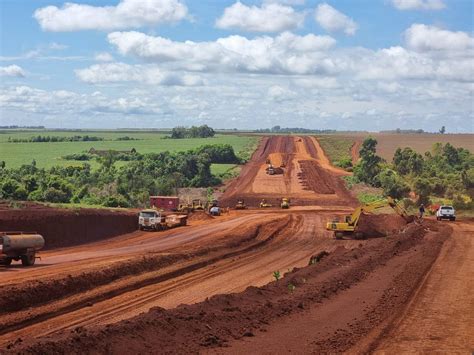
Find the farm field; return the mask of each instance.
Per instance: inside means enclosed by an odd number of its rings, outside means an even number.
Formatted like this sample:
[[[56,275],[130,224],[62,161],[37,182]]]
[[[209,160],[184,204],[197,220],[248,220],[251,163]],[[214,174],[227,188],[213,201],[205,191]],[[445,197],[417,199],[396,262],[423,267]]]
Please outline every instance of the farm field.
[[[251,136],[229,135],[218,134],[212,138],[172,139],[163,139],[167,135],[162,132],[131,132],[109,131],[20,131],[11,131],[5,130],[0,132],[0,160],[6,161],[6,166],[10,168],[18,167],[24,164],[29,164],[34,159],[39,167],[49,168],[53,166],[61,166],[82,165],[81,161],[69,161],[60,158],[65,155],[81,153],[93,148],[100,150],[116,150],[123,151],[135,148],[138,153],[157,153],[165,151],[183,151],[193,149],[206,144],[231,144],[237,154],[241,153],[245,156],[249,154],[257,143],[258,137]],[[8,138],[15,139],[27,139],[37,135],[46,136],[55,136],[68,137],[76,135],[82,136],[86,135],[104,138],[104,141],[69,142],[15,143],[8,142]],[[120,141],[116,139],[126,136],[139,140]],[[94,161],[89,161],[93,168],[98,164]]]
[[[474,152],[474,134],[400,134],[378,133],[348,133],[321,135],[317,136],[329,159],[334,162],[350,155],[350,148],[354,142],[361,142],[370,135],[378,140],[377,150],[377,154],[389,162],[392,160],[394,153],[398,147],[402,148],[409,147],[422,154],[431,150],[433,144],[440,142],[444,144],[449,143],[456,147],[462,147]]]

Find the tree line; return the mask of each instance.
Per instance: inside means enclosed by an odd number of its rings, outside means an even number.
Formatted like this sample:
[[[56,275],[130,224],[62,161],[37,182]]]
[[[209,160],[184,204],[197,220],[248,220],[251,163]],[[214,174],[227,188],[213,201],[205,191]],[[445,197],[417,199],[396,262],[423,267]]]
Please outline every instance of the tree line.
[[[54,167],[49,169],[37,168],[35,160],[30,164],[13,169],[6,167],[4,162],[0,162],[0,199],[27,200],[44,202],[65,203],[80,203],[92,205],[103,205],[109,207],[137,207],[146,205],[150,195],[171,195],[176,193],[176,188],[185,187],[204,187],[213,186],[221,183],[219,178],[211,174],[210,167],[212,163],[239,163],[240,159],[235,154],[232,146],[224,144],[202,146],[196,149],[182,152],[168,152],[144,154],[135,153],[136,159],[118,169],[114,164],[117,160],[113,153],[98,157],[100,164],[99,169],[91,169],[91,165],[85,162],[82,166]]]
[[[407,197],[411,191],[415,192],[418,198],[418,203],[429,205],[433,197],[452,199],[456,209],[474,209],[474,156],[469,150],[462,148],[456,148],[449,143],[435,143],[431,151],[420,154],[408,147],[402,149],[398,147],[390,164],[376,154],[377,139],[369,138],[364,141],[360,150],[360,160],[354,167],[354,179],[372,186],[383,188],[384,194],[399,199]]]
[[[172,129],[171,133],[170,138],[174,139],[193,138],[205,138],[214,137],[215,133],[214,129],[206,125],[200,126],[193,126],[189,128],[183,127],[176,127]]]
[[[26,138],[16,138],[8,137],[8,143],[22,143],[53,142],[77,142],[98,141],[102,141],[106,140],[102,137],[85,135],[83,136],[78,135],[70,136],[46,136],[39,135]],[[134,141],[140,139],[127,136],[118,137],[114,140],[121,141]]]

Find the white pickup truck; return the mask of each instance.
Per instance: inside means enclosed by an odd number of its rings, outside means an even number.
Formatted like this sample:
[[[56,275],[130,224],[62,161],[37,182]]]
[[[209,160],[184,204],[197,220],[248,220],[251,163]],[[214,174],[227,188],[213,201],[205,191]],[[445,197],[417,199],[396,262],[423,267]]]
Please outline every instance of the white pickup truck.
[[[437,211],[436,214],[436,216],[437,220],[448,219],[452,221],[455,221],[456,217],[454,208],[451,206],[440,206]]]

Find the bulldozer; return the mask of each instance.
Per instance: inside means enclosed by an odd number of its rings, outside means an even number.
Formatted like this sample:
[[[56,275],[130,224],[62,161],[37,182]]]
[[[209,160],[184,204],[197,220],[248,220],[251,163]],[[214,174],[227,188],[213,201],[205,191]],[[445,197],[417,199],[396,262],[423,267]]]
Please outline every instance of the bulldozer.
[[[290,202],[288,198],[282,198],[280,206],[283,209],[289,209],[290,205]]]
[[[204,205],[200,199],[195,199],[193,200],[192,201],[192,207],[193,211],[203,211],[205,210],[205,206]]]
[[[272,204],[268,203],[265,199],[262,199],[259,205],[260,208],[267,208],[272,207]]]
[[[245,206],[245,201],[243,199],[239,199],[241,200],[238,200],[236,205],[235,208],[237,210],[242,210],[247,208],[246,204]]]
[[[371,212],[377,209],[389,206],[395,210],[395,212],[401,216],[409,223],[413,221],[413,216],[410,216],[405,209],[401,206],[391,197],[387,197],[387,199],[373,202],[357,207],[351,215],[345,216],[344,222],[339,222],[337,219],[327,223],[326,230],[333,231],[336,239],[341,239],[345,236],[354,237],[354,239],[362,239],[365,237],[363,233],[357,230],[357,226],[359,221],[360,215],[364,212]]]

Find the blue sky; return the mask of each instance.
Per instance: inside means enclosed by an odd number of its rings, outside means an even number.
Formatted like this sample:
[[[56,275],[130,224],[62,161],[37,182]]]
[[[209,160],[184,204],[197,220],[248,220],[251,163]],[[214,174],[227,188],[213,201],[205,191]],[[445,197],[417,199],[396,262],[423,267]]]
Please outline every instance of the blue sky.
[[[169,127],[180,125],[207,124],[217,128],[261,128],[275,125],[320,128],[379,130],[401,128],[421,128],[434,132],[445,124],[450,132],[472,132],[474,119],[473,106],[474,72],[473,3],[468,0],[343,0],[337,1],[297,0],[229,1],[207,0],[198,1],[162,0],[72,1],[73,5],[51,0],[0,0],[0,125],[41,125],[66,128]]]

